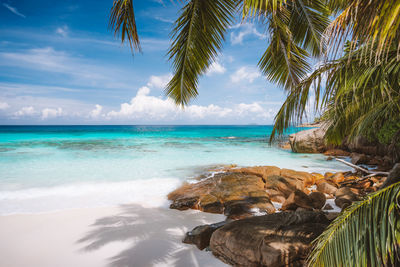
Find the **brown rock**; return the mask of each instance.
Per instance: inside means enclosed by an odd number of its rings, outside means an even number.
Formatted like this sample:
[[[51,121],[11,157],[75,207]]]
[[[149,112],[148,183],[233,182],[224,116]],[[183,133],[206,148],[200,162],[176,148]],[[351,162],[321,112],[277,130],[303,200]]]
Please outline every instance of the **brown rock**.
[[[300,171],[296,171],[288,169],[282,169],[280,175],[281,176],[287,178],[296,179],[302,182],[304,187],[308,187],[314,184],[315,179],[313,175],[309,173]]]
[[[329,149],[323,153],[325,154],[323,155],[336,157],[341,156],[349,156],[350,154],[349,152],[339,149]]]
[[[317,191],[327,194],[335,194],[335,193],[337,190],[337,188],[333,185],[325,181],[323,181],[317,185]]]
[[[290,194],[296,190],[304,190],[304,187],[303,182],[298,179],[272,175],[274,176],[268,176],[265,182],[265,190],[267,194],[272,201],[277,201],[275,202],[283,203],[287,197],[289,197]]]
[[[343,174],[344,173],[339,172],[334,174],[333,175],[326,179],[336,184],[337,185],[345,180],[345,178]]]
[[[187,209],[198,209],[206,212],[215,213],[224,213],[225,209],[234,211],[232,217],[238,218],[245,217],[250,214],[247,209],[258,208],[261,212],[271,213],[276,210],[270,201],[267,193],[264,189],[265,184],[261,177],[251,174],[228,172],[217,174],[211,178],[206,179],[194,184],[185,184],[181,187],[170,193],[167,197],[172,201],[170,208],[178,209],[182,210]],[[229,205],[235,205],[230,209]],[[238,213],[239,209],[243,214]]]
[[[352,188],[347,187],[344,187],[340,188],[336,191],[335,196],[337,198],[342,198],[347,199],[351,201],[355,201],[358,200],[358,196],[354,193]]]
[[[347,207],[351,205],[352,203],[352,201],[344,198],[336,198],[335,200],[335,204],[343,210]]]
[[[335,203],[338,207],[342,208],[342,210],[352,204],[352,202],[358,200],[358,196],[353,192],[351,188],[347,187],[342,187],[336,191],[335,196],[336,196]]]
[[[323,175],[319,173],[312,173],[310,174],[314,176],[314,181],[317,182],[317,181],[325,178],[324,175]]]
[[[322,152],[326,150],[324,139],[325,131],[326,133],[325,126],[320,128],[316,128],[298,132],[289,136],[289,141],[293,152],[298,153],[318,153]]]
[[[323,213],[318,213],[310,211],[303,211],[301,212],[284,212],[261,216],[248,218],[231,222],[218,229],[212,234],[210,242],[210,248],[214,255],[230,265],[254,267],[259,266],[269,267],[292,266],[302,266],[310,248],[310,244],[326,227],[330,222]]]
[[[195,245],[201,250],[209,246],[211,236],[213,232],[227,223],[227,221],[217,223],[208,225],[203,225],[195,227],[192,231],[186,233],[186,234],[182,242],[188,244],[193,244]]]
[[[312,201],[307,194],[299,190],[296,190],[286,199],[281,208],[281,210],[285,211],[288,210],[295,210],[300,207],[305,209],[312,210],[313,208]]]
[[[365,154],[352,153],[351,156],[351,162],[356,165],[360,164],[364,164],[368,163],[369,159]]]
[[[322,209],[324,206],[326,202],[326,197],[324,193],[318,192],[313,192],[307,196],[311,199],[312,205],[315,209]]]
[[[324,206],[323,210],[333,210],[334,208],[328,203]]]

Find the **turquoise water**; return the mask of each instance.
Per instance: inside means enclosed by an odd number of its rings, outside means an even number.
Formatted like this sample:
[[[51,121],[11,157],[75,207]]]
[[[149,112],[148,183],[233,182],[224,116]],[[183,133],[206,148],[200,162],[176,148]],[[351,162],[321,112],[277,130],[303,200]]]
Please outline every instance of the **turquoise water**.
[[[272,126],[0,126],[0,214],[45,212],[62,209],[113,205],[125,203],[137,203],[147,206],[158,206],[167,205],[165,195],[176,187],[185,179],[196,176],[212,166],[235,164],[240,166],[259,165],[271,165],[299,170],[322,172],[336,170],[343,170],[347,167],[331,161],[326,161],[323,155],[297,154],[268,145],[268,139]]]

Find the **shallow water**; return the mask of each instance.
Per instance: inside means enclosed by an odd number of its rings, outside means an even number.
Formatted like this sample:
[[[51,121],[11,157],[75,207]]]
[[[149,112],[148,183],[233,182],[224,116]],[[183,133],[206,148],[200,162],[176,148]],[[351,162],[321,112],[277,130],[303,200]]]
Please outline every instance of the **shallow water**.
[[[240,166],[263,165],[271,165],[299,170],[323,172],[328,171],[347,170],[342,164],[326,160],[323,155],[297,154],[268,145],[268,140],[272,127],[268,126],[0,126],[0,214],[44,212],[61,209],[112,205],[126,203],[135,203],[151,207],[167,205],[165,196],[185,179],[199,175],[207,169],[220,165],[235,164]],[[291,132],[301,129],[295,128]]]

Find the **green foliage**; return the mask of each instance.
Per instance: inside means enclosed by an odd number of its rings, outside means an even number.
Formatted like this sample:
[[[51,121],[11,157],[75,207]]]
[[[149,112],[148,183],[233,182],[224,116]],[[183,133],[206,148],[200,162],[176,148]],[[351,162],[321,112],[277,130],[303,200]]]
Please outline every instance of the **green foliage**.
[[[121,37],[121,42],[123,43],[127,40],[130,47],[132,51],[136,50],[140,51],[141,50],[139,38],[137,30],[134,11],[133,6],[133,0],[114,0],[113,5],[110,16],[109,27],[113,29],[115,35]]]
[[[166,94],[174,100],[176,104],[182,106],[187,105],[192,98],[196,97],[198,93],[197,89],[198,77],[203,74],[216,57],[219,50],[221,49],[225,34],[233,19],[234,12],[237,5],[236,1],[232,0],[191,0],[181,9],[181,13],[175,24],[172,35],[172,43],[168,53],[170,59],[173,63],[174,74],[166,89]]]
[[[400,240],[400,208],[399,204],[400,192],[400,183],[397,183],[367,196],[364,200],[354,203],[338,216],[320,236],[313,243],[313,249],[308,259],[309,266],[329,267],[332,266],[355,267],[360,266],[398,266],[400,262],[399,256]]]
[[[380,143],[390,145],[395,136],[400,130],[400,121],[388,121],[384,123],[383,127],[379,130],[377,134],[377,138]]]

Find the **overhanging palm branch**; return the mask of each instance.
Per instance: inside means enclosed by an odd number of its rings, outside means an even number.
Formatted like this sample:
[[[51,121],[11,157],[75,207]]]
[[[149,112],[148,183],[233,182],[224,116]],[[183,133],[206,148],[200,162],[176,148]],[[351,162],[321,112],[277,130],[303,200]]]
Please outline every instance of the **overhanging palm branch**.
[[[233,0],[191,0],[182,8],[180,16],[175,23],[172,35],[173,41],[168,53],[170,59],[173,63],[174,74],[166,89],[166,94],[174,100],[177,105],[183,106],[188,104],[190,100],[198,95],[197,87],[198,79],[215,59],[222,46],[226,31],[231,24],[237,5],[237,1]]]
[[[364,200],[354,203],[338,216],[330,225],[326,231],[313,242],[314,247],[308,259],[309,266],[327,267],[334,266],[350,266],[354,267],[361,266],[399,266],[400,262],[399,254],[400,244],[400,183],[396,183],[379,191],[367,196]]]
[[[388,1],[376,0],[353,0],[349,1],[341,0],[328,0],[328,4],[333,11],[341,12],[332,23],[327,32],[329,43],[332,48],[331,50],[335,55],[341,44],[345,42],[347,38],[351,38],[354,44],[358,42],[376,47],[375,51],[375,59],[372,63],[385,59],[385,52],[394,45],[397,47],[397,52],[400,52],[400,44],[399,40],[400,33],[399,29],[400,23],[400,0],[392,0]],[[400,59],[399,53],[398,60]]]
[[[134,10],[133,5],[133,0],[114,0],[110,15],[109,26],[114,32],[115,36],[120,36],[122,44],[127,40],[132,52],[136,50],[141,51],[140,43],[136,25]]]

